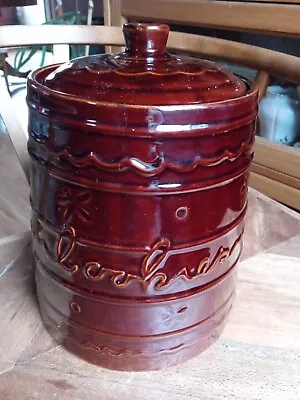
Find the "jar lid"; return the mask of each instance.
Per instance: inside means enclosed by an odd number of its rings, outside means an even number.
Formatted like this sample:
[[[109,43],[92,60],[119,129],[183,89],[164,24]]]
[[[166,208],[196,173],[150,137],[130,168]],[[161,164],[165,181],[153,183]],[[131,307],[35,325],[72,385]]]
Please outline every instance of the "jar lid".
[[[170,54],[165,50],[169,32],[169,26],[162,24],[124,24],[123,31],[126,45],[125,52],[113,54],[94,55],[75,59],[58,67],[45,78],[43,84],[51,89],[59,92],[91,101],[138,105],[181,105],[217,102],[237,98],[244,95],[248,89],[245,83],[237,76],[213,62],[191,57],[181,57]]]

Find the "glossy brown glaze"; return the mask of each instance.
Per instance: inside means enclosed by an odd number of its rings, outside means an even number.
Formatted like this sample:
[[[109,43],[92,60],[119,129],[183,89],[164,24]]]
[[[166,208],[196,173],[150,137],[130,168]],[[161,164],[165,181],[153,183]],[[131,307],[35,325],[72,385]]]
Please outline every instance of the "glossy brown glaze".
[[[31,156],[31,187],[33,246],[36,263],[37,290],[42,316],[48,328],[69,350],[91,362],[113,369],[132,370],[158,369],[183,361],[199,353],[218,337],[223,328],[233,300],[236,286],[235,269],[242,247],[243,223],[247,202],[248,172],[251,164],[257,106],[257,93],[244,81],[211,62],[169,55],[165,49],[169,27],[163,25],[125,25],[126,52],[121,54],[96,56],[75,60],[63,66],[51,66],[37,71],[30,77],[28,85],[29,133],[28,149]]]
[[[124,53],[111,55],[93,56],[79,58],[61,66],[45,77],[44,84],[52,89],[90,100],[101,101],[123,104],[146,105],[197,104],[239,97],[246,93],[247,89],[245,84],[233,74],[212,62],[188,57],[179,57],[166,52],[166,45],[169,29],[166,25],[146,25],[127,24],[124,29],[126,48]]]

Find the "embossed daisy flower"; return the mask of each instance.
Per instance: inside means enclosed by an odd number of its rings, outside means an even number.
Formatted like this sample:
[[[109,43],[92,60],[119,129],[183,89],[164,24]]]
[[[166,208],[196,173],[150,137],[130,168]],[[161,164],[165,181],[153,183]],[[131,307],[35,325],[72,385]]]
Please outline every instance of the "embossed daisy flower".
[[[84,222],[91,222],[89,211],[88,212],[87,207],[91,201],[91,195],[88,191],[84,191],[78,192],[73,194],[69,188],[58,194],[56,200],[58,207],[59,205],[59,210],[61,217],[63,223],[69,223],[73,221],[75,217]]]

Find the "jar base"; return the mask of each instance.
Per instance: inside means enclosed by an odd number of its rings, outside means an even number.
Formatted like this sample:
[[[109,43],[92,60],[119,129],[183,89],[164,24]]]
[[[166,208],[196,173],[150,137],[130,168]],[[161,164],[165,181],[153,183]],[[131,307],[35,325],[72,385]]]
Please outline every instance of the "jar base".
[[[123,371],[152,371],[167,368],[187,361],[203,352],[207,348],[218,339],[225,326],[235,297],[234,292],[219,311],[196,327],[191,328],[187,332],[174,335],[166,335],[166,338],[158,339],[162,342],[158,344],[156,339],[152,337],[153,349],[160,345],[160,350],[149,351],[149,338],[145,339],[145,347],[147,351],[142,350],[134,352],[130,349],[130,344],[122,342],[121,336],[120,341],[116,341],[124,350],[113,350],[109,345],[109,341],[103,340],[102,345],[99,345],[97,336],[90,335],[88,338],[85,333],[77,331],[66,322],[58,327],[51,319],[42,305],[40,305],[40,310],[43,322],[50,335],[69,352],[88,362],[107,369]],[[173,345],[179,341],[179,345]],[[139,346],[143,349],[143,343]],[[142,342],[143,338],[138,341]]]

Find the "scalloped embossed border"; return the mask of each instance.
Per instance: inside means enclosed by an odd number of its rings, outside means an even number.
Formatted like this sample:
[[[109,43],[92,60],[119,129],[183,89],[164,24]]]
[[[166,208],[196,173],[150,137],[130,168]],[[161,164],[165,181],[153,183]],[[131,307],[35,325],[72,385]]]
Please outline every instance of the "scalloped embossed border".
[[[184,348],[192,346],[193,344],[189,345],[181,344],[172,348],[167,349],[163,349],[156,352],[135,351],[125,350],[121,351],[117,351],[113,349],[106,346],[102,346],[100,347],[90,342],[86,342],[82,344],[76,342],[76,344],[86,349],[95,351],[101,354],[103,354],[116,357],[126,356],[135,357],[141,356],[146,357],[171,353],[181,350]]]
[[[207,73],[219,73],[221,69],[211,69],[203,70],[195,72],[183,71],[171,71],[159,72],[149,71],[135,72],[137,71],[130,72],[126,72],[119,70],[115,69],[99,70],[94,69],[87,66],[83,67],[79,67],[73,66],[73,70],[82,70],[84,69],[90,73],[95,74],[98,76],[112,74],[110,75],[129,76],[135,76],[133,77],[140,76],[179,76],[183,75],[194,76],[202,76]]]
[[[54,153],[59,160],[67,162],[77,168],[84,168],[95,167],[102,170],[107,170],[111,172],[123,172],[130,169],[139,175],[149,177],[159,175],[168,169],[178,173],[187,173],[192,171],[199,167],[214,167],[228,160],[228,161],[233,162],[244,153],[248,152],[253,148],[254,140],[254,136],[250,142],[251,143],[243,142],[242,143],[237,151],[226,149],[218,156],[209,157],[197,156],[189,163],[181,161],[182,165],[165,159],[164,155],[157,155],[155,159],[151,162],[147,162],[134,157],[125,157],[117,162],[111,161],[113,162],[106,161],[98,155],[91,151],[87,156],[74,156],[67,148],[60,152]]]

